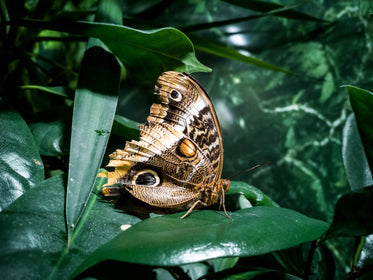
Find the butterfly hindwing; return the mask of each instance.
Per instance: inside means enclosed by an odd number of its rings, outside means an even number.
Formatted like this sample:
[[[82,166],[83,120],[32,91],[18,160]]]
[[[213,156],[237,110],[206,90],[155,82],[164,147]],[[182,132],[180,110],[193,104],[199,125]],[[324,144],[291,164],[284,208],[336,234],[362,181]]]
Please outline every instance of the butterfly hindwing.
[[[153,106],[162,106],[162,113],[157,115],[151,113],[147,120],[170,123],[178,130],[191,139],[203,152],[212,164],[216,177],[220,178],[221,174],[223,158],[223,146],[221,133],[217,117],[211,101],[202,86],[189,75],[175,72],[166,72],[158,79],[155,94],[159,95],[162,103],[160,104],[153,104]]]

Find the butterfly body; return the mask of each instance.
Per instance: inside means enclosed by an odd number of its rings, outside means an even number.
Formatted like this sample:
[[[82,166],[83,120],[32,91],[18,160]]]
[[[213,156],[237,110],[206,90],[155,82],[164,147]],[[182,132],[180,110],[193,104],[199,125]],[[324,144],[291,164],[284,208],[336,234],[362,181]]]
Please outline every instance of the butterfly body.
[[[108,165],[116,168],[115,172],[107,172],[98,174],[109,179],[107,185],[118,184],[135,198],[153,207],[171,209],[175,211],[190,210],[215,204],[219,201],[224,207],[224,194],[229,188],[230,182],[220,178],[223,164],[223,146],[220,128],[214,108],[207,94],[199,83],[187,74],[175,72],[165,72],[158,78],[154,93],[159,96],[161,103],[152,105],[146,123],[140,125],[140,140],[127,142],[124,150],[118,150],[110,155],[110,161]],[[106,194],[111,195],[111,190],[107,187]]]

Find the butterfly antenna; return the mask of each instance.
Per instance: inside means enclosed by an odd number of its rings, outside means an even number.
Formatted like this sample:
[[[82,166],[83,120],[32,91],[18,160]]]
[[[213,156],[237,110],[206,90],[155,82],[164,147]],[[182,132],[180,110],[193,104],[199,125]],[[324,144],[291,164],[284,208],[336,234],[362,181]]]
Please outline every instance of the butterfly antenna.
[[[228,179],[232,179],[232,178],[242,174],[245,173],[252,171],[258,168],[266,165],[270,163],[270,161],[269,161],[265,162],[266,163],[256,165],[246,170],[240,171],[233,175],[227,178]]]

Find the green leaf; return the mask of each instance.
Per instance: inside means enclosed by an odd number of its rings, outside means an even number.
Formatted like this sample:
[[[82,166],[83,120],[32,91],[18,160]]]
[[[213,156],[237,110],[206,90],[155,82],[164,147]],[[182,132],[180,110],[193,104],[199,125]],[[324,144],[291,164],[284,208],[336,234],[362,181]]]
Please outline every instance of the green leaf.
[[[139,123],[136,122],[125,117],[119,115],[115,115],[115,117],[112,129],[112,133],[117,135],[120,136],[126,136],[127,139],[138,139],[140,134]]]
[[[99,47],[92,47],[86,51],[85,57],[83,61],[78,83],[78,88],[75,96],[72,127],[69,168],[69,177],[67,194],[66,215],[68,226],[72,228],[76,225],[86,206],[96,175],[101,163],[110,132],[116,109],[118,89],[120,77],[120,67],[114,56]]]
[[[193,44],[184,33],[174,28],[166,28],[144,31],[120,25],[92,22],[46,22],[34,20],[20,20],[13,23],[31,27],[44,28],[90,37],[98,38],[118,57],[130,73],[142,79],[153,81],[164,71],[173,70],[181,72],[208,72],[212,70],[200,63],[195,56]]]
[[[373,262],[373,235],[369,235],[365,237],[364,237],[360,244],[359,248],[360,249],[356,251],[359,253],[357,257],[356,262],[353,263],[353,265],[359,268],[359,272],[366,272],[370,270],[372,275],[372,271],[371,267]],[[363,278],[366,279],[370,279],[368,278]],[[366,275],[363,276],[366,277]]]
[[[199,36],[188,34],[188,35],[192,40],[194,44],[196,49],[204,52],[219,56],[225,58],[235,60],[271,70],[284,73],[291,74],[291,72],[285,69],[269,63],[256,58],[244,55],[235,50],[213,41],[209,39],[203,38]]]
[[[212,210],[194,211],[186,219],[180,220],[181,213],[148,219],[139,223],[125,231],[96,251],[83,263],[75,273],[77,275],[92,266],[105,260],[111,260],[159,266],[172,266],[201,261],[222,257],[243,256],[253,256],[287,248],[319,238],[326,230],[328,226],[325,222],[307,217],[292,210],[276,207],[264,207],[258,206],[237,211],[231,213],[231,219],[227,219],[224,214]]]
[[[372,123],[373,115],[373,93],[369,91],[355,87],[351,86],[346,86],[349,96],[351,105],[354,112],[362,143],[364,147],[366,156],[369,164],[371,173],[372,173],[373,169],[373,121]]]
[[[158,5],[160,3],[165,1],[163,0],[151,0],[153,1],[145,0],[139,0],[131,3],[128,8],[129,10],[129,14],[134,15],[136,15],[147,11],[148,10],[153,8],[153,7]]]
[[[363,236],[373,233],[373,186],[371,186],[345,194],[336,203],[333,221],[327,233],[323,238],[323,240],[338,236]]]
[[[46,279],[51,270],[51,260],[56,261],[56,255],[66,243],[64,212],[63,208],[64,184],[62,176],[57,176],[42,182],[37,186],[29,191],[12,204],[4,211],[0,215],[0,237],[3,242],[1,243],[0,258],[0,279],[21,279],[21,275],[29,277],[31,279]]]
[[[164,280],[187,279],[193,280],[202,279],[206,278],[207,273],[208,275],[209,268],[208,264],[204,263],[190,263],[192,264],[183,265],[179,267],[173,267],[155,268],[154,271],[157,277],[152,277],[147,279]],[[124,264],[120,263],[120,267]],[[133,266],[133,264],[130,265]],[[144,268],[141,269],[144,270]]]
[[[345,167],[346,173],[350,186],[353,190],[371,185],[373,185],[373,180],[361,140],[357,126],[355,117],[352,113],[347,119],[343,131],[343,137],[342,150],[343,162]]]
[[[64,155],[68,153],[68,141],[67,137],[71,134],[66,132],[66,122],[62,120],[52,120],[44,122],[42,121],[30,124],[30,128],[34,137],[39,150],[39,153],[44,156],[57,156]]]
[[[245,196],[245,198],[249,200],[253,206],[277,206],[278,208],[278,204],[271,199],[271,198],[266,195],[260,190],[252,186],[247,184],[247,183],[235,181],[231,181],[231,185],[229,191],[225,194],[228,196],[236,194],[241,194]]]
[[[23,195],[0,214],[0,237],[2,241],[0,245],[0,279],[24,279],[27,275],[27,279],[71,279],[71,273],[98,247],[115,237],[121,230],[121,225],[129,225],[139,222],[138,218],[115,211],[111,204],[100,201],[95,197],[90,204],[84,223],[81,223],[71,243],[69,251],[66,251],[66,241],[67,237],[64,214],[65,180],[63,176],[56,176],[43,181]]]
[[[238,6],[251,10],[262,12],[268,12],[273,10],[278,9],[284,8],[284,6],[279,4],[256,0],[222,0],[222,1]],[[277,16],[285,17],[285,18],[301,20],[306,21],[310,21],[325,22],[325,20],[317,18],[313,16],[294,10],[290,9],[282,12],[277,13]]]
[[[221,258],[213,259],[212,261],[215,273],[218,272],[223,271],[227,269],[233,268],[237,263],[239,259],[238,257],[229,257],[225,258]]]
[[[44,167],[38,151],[37,146],[28,126],[19,114],[15,111],[11,109],[0,99],[0,148],[0,210],[4,209],[11,203],[28,190],[44,179]]]
[[[73,30],[80,29],[82,35],[98,38],[104,42],[108,47],[121,61],[131,73],[140,78],[153,81],[163,72],[171,69],[181,72],[209,72],[211,69],[201,64],[195,57],[193,44],[184,33],[174,28],[165,28],[147,31],[138,30],[123,26],[113,25],[81,23],[77,23],[77,26],[72,26]]]
[[[326,74],[324,79],[325,79],[322,85],[321,95],[320,100],[320,102],[324,103],[325,102],[333,95],[333,92],[335,92],[335,82],[332,74],[330,72]]]
[[[109,137],[115,114],[118,98],[121,68],[117,60],[112,53],[105,50],[103,44],[98,40],[90,38],[80,71],[74,103],[71,138],[68,181],[66,199],[66,220],[68,232],[68,243],[72,239],[72,234],[80,219],[84,215],[87,210],[89,197],[93,188],[97,172],[101,164]],[[102,1],[99,5],[96,20],[105,20],[109,18],[111,20],[121,21],[122,14],[118,2],[114,1],[106,2]]]
[[[24,86],[20,86],[20,89],[29,90],[37,90],[43,92],[49,93],[55,95],[63,97],[67,97],[69,96],[66,92],[65,94],[66,89],[63,87],[48,87],[36,85],[26,85]]]

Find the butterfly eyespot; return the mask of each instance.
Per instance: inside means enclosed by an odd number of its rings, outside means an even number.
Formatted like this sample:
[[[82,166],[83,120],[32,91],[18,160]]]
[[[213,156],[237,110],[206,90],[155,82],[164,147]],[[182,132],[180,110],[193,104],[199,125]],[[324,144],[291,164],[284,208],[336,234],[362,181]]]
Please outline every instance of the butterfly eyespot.
[[[159,185],[160,181],[160,179],[157,173],[153,170],[149,169],[144,169],[146,170],[142,170],[135,174],[132,179],[131,182],[132,185],[138,185],[149,186],[153,187]]]
[[[189,140],[188,139],[184,139],[180,144],[179,146],[179,150],[182,155],[189,158],[194,156],[196,153],[196,148],[194,144]]]
[[[176,90],[172,90],[170,95],[172,99],[176,101],[180,101],[182,97],[182,95]]]

